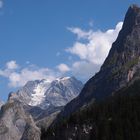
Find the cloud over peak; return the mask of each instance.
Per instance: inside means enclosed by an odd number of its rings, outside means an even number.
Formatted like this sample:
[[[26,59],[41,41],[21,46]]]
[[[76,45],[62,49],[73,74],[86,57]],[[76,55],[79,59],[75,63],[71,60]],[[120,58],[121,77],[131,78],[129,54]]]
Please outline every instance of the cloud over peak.
[[[30,65],[24,68],[20,68],[18,64],[17,64],[15,60],[14,62],[13,60],[8,62],[7,61],[5,69],[0,69],[0,76],[7,78],[9,82],[8,83],[9,87],[14,87],[14,88],[23,86],[27,83],[26,82],[34,80],[38,80],[47,79],[51,80],[55,79],[56,76],[57,78],[57,73],[56,73],[52,70],[48,68],[39,68],[36,66]],[[18,68],[20,69],[17,69]]]
[[[7,70],[8,69],[12,69],[10,70],[14,69],[17,69],[18,67],[18,63],[17,65],[16,61],[13,60],[6,63]]]
[[[73,45],[73,46],[67,49],[67,51],[73,54],[78,56],[81,60],[85,60],[89,62],[91,62],[95,64],[102,64],[105,59],[107,56],[112,44],[116,39],[121,28],[122,28],[123,22],[119,22],[116,26],[115,29],[110,29],[104,32],[100,31],[101,30],[95,31],[91,30],[89,31],[85,31],[81,29],[76,27],[77,28],[68,28],[71,32],[77,35],[78,39]],[[84,40],[82,39],[86,40],[86,43],[84,43],[80,40]]]

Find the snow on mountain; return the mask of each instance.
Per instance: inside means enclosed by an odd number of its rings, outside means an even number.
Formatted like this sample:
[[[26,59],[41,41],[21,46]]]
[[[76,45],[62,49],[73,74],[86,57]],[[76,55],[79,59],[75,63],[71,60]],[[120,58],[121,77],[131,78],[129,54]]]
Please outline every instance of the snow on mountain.
[[[64,106],[65,105],[74,98],[78,96],[83,86],[83,84],[79,81],[73,77],[63,77],[65,78],[60,78],[55,80],[51,82],[50,87],[46,90],[45,95],[46,98],[44,103],[43,104],[43,105],[47,105],[45,104],[48,103],[56,107],[60,106]]]
[[[17,100],[25,104],[25,105],[36,106],[40,107],[43,109],[45,109],[51,106],[58,107],[66,105],[66,104],[74,98],[78,96],[83,86],[83,84],[75,78],[73,77],[63,77],[61,78],[57,78],[56,80],[52,81],[50,81],[45,79],[41,80],[31,81],[27,82],[25,86],[20,89],[17,93],[11,93],[9,97],[9,99],[12,99]]]
[[[43,81],[40,81],[38,85],[35,86],[33,90],[33,94],[30,96],[32,97],[30,103],[29,101],[29,105],[34,106],[40,105],[45,99],[45,93],[49,86],[51,82],[52,81],[45,80],[41,80]]]

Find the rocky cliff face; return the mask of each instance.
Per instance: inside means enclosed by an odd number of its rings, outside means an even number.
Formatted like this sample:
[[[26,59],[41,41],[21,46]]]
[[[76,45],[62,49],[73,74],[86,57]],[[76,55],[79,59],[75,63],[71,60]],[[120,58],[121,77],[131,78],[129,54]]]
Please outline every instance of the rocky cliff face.
[[[140,78],[140,9],[137,5],[133,5],[131,6],[130,6],[126,14],[124,22],[122,29],[119,34],[117,39],[113,44],[108,56],[106,59],[99,72],[86,83],[83,89],[78,97],[73,100],[68,104],[66,106],[62,112],[61,115],[63,116],[67,116],[81,107],[87,104],[91,101],[96,100],[102,100],[109,96],[112,96],[114,92],[115,92],[121,88],[124,87],[134,81],[135,79]]]
[[[32,115],[30,115],[26,113],[25,112],[22,105],[18,102],[13,102],[9,101],[9,102],[5,104],[2,108],[0,112],[0,140],[21,140],[19,139],[28,140],[40,140],[40,129],[36,127],[36,126],[31,116]],[[27,133],[25,138],[25,132],[29,132]]]

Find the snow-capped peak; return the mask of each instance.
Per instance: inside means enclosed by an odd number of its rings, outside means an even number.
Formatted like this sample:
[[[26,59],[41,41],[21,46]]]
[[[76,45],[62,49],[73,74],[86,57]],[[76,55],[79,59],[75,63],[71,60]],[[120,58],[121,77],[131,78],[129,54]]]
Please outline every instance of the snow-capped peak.
[[[51,105],[56,107],[63,106],[73,99],[74,98],[79,94],[83,86],[83,84],[75,78],[73,77],[60,77],[62,78],[58,78],[53,81],[47,80],[47,79],[32,81],[27,82],[27,84],[18,91],[15,97],[15,94],[11,94],[10,99],[17,99],[25,104],[32,106],[38,106],[42,108],[47,108]]]

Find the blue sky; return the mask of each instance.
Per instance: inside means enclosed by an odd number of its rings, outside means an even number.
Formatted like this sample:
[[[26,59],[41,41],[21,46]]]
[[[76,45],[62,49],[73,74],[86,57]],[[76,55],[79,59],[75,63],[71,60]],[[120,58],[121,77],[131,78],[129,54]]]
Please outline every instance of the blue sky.
[[[6,100],[9,92],[11,91],[15,91],[26,83],[26,81],[44,78],[53,79],[60,76],[69,76],[73,75],[84,82],[90,78],[94,73],[98,71],[105,58],[107,55],[112,43],[116,38],[118,33],[121,28],[124,16],[130,4],[135,3],[140,5],[139,0],[108,0],[104,1],[100,0],[0,0],[0,99]]]

